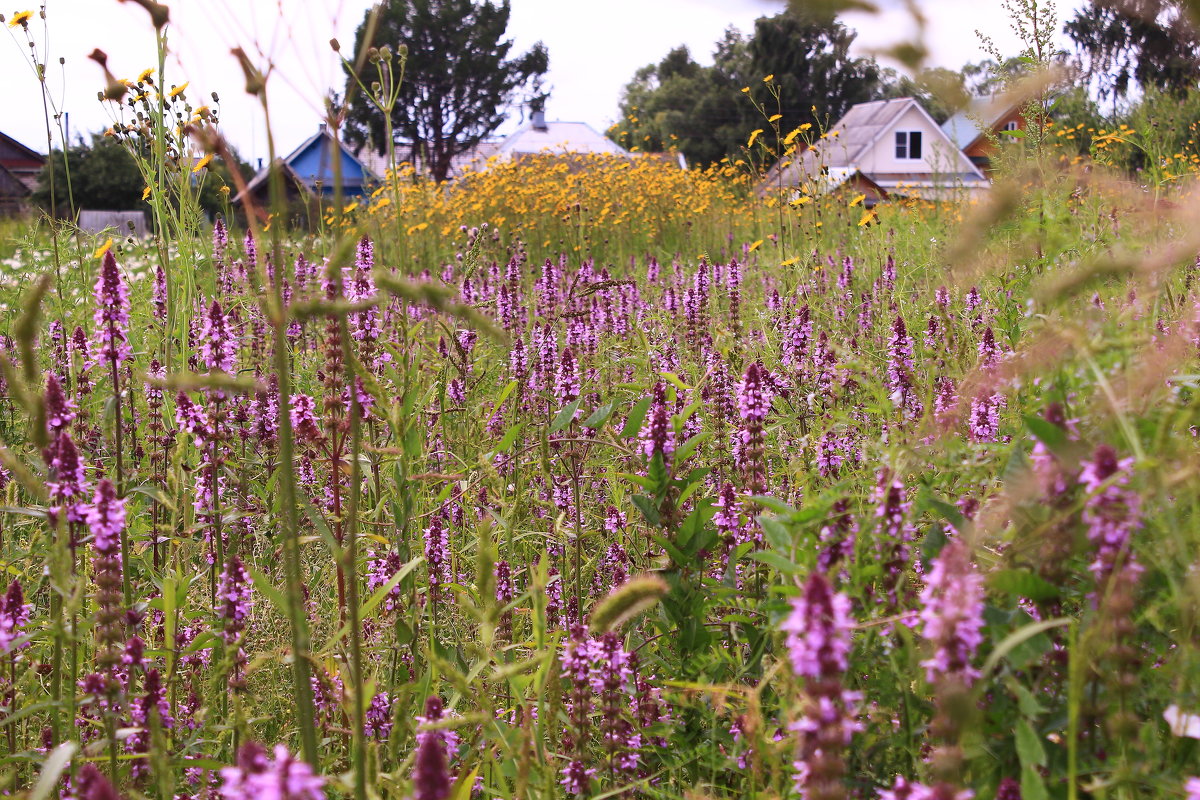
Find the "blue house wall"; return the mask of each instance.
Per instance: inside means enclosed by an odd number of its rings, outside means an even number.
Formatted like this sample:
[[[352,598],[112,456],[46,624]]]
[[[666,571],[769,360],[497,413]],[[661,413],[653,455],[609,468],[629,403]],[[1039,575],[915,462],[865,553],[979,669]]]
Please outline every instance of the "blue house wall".
[[[307,185],[310,190],[317,191],[317,182],[320,181],[320,192],[324,195],[332,195],[334,187],[334,142],[330,136],[319,136],[306,147],[289,159],[289,166]],[[338,148],[341,161],[343,191],[347,196],[362,195],[365,173],[362,164],[343,150]]]

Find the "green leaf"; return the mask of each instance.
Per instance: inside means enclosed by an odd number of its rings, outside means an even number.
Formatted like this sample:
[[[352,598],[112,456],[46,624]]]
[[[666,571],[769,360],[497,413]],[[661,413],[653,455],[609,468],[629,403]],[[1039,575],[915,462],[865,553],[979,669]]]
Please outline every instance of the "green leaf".
[[[578,398],[558,412],[551,425],[549,431],[551,433],[556,433],[567,427],[574,419],[582,401],[582,397]]]
[[[496,453],[504,452],[512,446],[516,440],[524,426],[524,423],[518,423],[509,428],[500,442],[495,449]]]
[[[948,541],[948,539],[943,529],[939,526],[933,526],[926,534],[921,543],[921,549],[923,560],[927,563],[931,562],[937,556]]]
[[[1036,416],[1027,414],[1022,416],[1024,422],[1034,436],[1053,452],[1059,452],[1067,443],[1067,433],[1060,427],[1046,420]]]
[[[617,477],[628,480],[638,486],[648,491],[655,491],[654,483],[647,477],[630,473],[618,473]]]
[[[153,485],[148,484],[129,488],[128,493],[137,493],[147,496],[155,502],[173,512],[175,508],[173,503],[166,495],[161,488]]]
[[[1049,795],[1039,771],[1030,766],[1023,766],[1021,772],[1021,792],[1022,800],[1049,800]]]
[[[481,765],[477,764],[473,770],[469,773],[462,774],[455,785],[451,796],[451,800],[469,800],[475,784],[475,780]]]
[[[632,408],[620,435],[627,439],[637,436],[641,430],[646,415],[653,398],[646,397],[636,403]]]
[[[1017,752],[1023,767],[1046,766],[1046,753],[1039,737],[1028,720],[1021,719],[1017,721],[1015,735]]]
[[[1057,618],[1030,623],[1008,635],[991,653],[981,669],[981,676],[985,677],[1013,650],[1019,645],[1039,634],[1057,627],[1063,627],[1069,625],[1072,620],[1066,617]]]
[[[748,498],[750,502],[768,509],[780,515],[790,516],[798,512],[793,506],[775,497],[762,495],[753,495]]]
[[[1022,569],[1007,569],[992,574],[988,581],[989,585],[994,591],[1011,596],[1023,597],[1036,601],[1044,601],[1056,598],[1060,595],[1058,588],[1044,579],[1028,570]]]
[[[676,374],[669,372],[660,372],[659,375],[680,390],[685,392],[690,390],[691,388],[680,379]]]
[[[491,410],[484,419],[491,419],[518,385],[518,381],[512,379],[505,387],[496,401]]]
[[[667,553],[676,567],[684,568],[690,565],[690,560],[688,556],[677,548],[674,544],[661,535],[656,534],[651,537],[653,541],[663,548]]]
[[[778,551],[790,551],[792,546],[792,537],[787,527],[776,518],[760,514],[758,521],[764,532],[765,537],[768,543]]]
[[[651,498],[643,495],[633,495],[632,500],[635,505],[649,524],[654,527],[658,527],[661,523],[661,517],[657,508]]]
[[[662,498],[667,490],[669,477],[662,453],[656,451],[650,461],[647,471],[647,476],[651,482],[653,487],[652,491],[656,497]]]
[[[1010,690],[1017,699],[1019,711],[1027,718],[1035,719],[1045,713],[1045,709],[1038,701],[1031,691],[1013,676],[1009,675],[1004,682],[1006,687]]]
[[[937,515],[948,522],[957,530],[962,530],[966,525],[966,519],[958,508],[952,504],[938,498],[925,489],[921,495],[918,504],[919,508],[929,509]]]
[[[611,402],[594,410],[592,414],[581,424],[586,427],[596,429],[602,426],[611,417],[616,405]]]
[[[388,593],[402,580],[424,559],[424,555],[419,555],[409,561],[386,582],[376,590],[362,607],[359,614],[360,619],[366,618],[383,600]]]
[[[1008,136],[1017,139],[1022,139],[1026,138],[1026,132],[1018,129],[1019,130],[1003,130],[999,133],[1004,136]]]
[[[761,550],[750,553],[749,557],[754,560],[772,567],[784,574],[791,575],[797,574],[802,570],[800,566],[781,554],[770,550]]]
[[[327,523],[324,514],[315,507],[306,492],[296,492],[296,498],[305,515],[310,521],[317,532],[327,545],[335,561],[340,561],[342,557],[342,547],[338,543]]]
[[[681,446],[677,449],[674,455],[674,463],[678,465],[686,461],[701,444],[713,435],[708,432],[702,432],[691,437]]]
[[[282,592],[277,589],[263,573],[253,567],[246,567],[256,589],[268,599],[280,615],[286,618],[289,616],[288,605]]]

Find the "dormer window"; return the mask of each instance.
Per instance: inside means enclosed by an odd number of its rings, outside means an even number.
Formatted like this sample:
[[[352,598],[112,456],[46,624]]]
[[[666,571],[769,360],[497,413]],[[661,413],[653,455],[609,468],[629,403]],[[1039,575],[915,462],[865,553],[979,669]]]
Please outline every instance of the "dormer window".
[[[900,131],[895,133],[895,158],[902,160],[918,160],[922,158],[922,131]]]
[[[1017,131],[1019,128],[1019,122],[1015,120],[1011,120],[1006,122],[1003,128],[1004,131]]]

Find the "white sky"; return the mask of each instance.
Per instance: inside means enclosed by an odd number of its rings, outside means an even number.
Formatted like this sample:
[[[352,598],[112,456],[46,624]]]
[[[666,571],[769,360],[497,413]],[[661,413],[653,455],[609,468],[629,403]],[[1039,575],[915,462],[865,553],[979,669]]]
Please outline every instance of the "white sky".
[[[221,96],[222,129],[250,163],[267,153],[262,112],[245,92],[241,71],[229,49],[242,46],[260,66],[275,65],[268,83],[277,150],[286,153],[313,132],[322,115],[322,99],[331,87],[342,88],[338,62],[327,42],[336,35],[348,55],[352,49],[355,30],[371,0],[175,0],[171,3],[167,85],[190,81],[188,96],[198,106],[214,90]],[[621,89],[639,67],[658,60],[673,47],[685,43],[699,62],[710,63],[713,46],[729,24],[750,32],[756,18],[783,10],[783,0],[513,0],[509,32],[519,53],[541,39],[550,55],[548,119],[583,120],[602,132],[615,120]],[[103,130],[113,120],[95,97],[103,82],[99,67],[86,57],[96,47],[108,53],[110,69],[119,77],[133,77],[156,62],[153,31],[146,12],[135,4],[106,0],[47,0],[47,27],[35,16],[31,26],[41,54],[47,53],[42,37],[49,28],[47,85],[59,108],[68,112],[71,134]],[[931,65],[955,68],[983,57],[974,31],[977,27],[992,36],[1006,53],[1017,48],[999,0],[917,0],[929,23],[927,42],[931,49]],[[4,28],[0,46],[0,130],[44,153],[46,140],[38,83],[26,58],[27,47],[21,32]],[[883,9],[880,15],[849,14],[843,21],[860,32],[855,46],[860,54],[890,44],[911,31],[911,20],[901,0],[876,0]],[[0,0],[21,5],[0,8],[7,18],[38,0]],[[1084,0],[1060,0],[1060,17],[1067,18]],[[520,112],[513,110],[508,128],[514,126]]]

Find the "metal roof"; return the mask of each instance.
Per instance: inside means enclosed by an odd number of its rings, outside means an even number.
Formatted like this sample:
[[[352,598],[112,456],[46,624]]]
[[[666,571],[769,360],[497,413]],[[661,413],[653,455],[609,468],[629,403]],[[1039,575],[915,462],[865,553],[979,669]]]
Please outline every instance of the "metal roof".
[[[977,140],[983,133],[980,122],[988,129],[994,126],[1016,106],[1011,97],[1001,94],[972,97],[967,106],[956,113],[941,126],[942,130],[959,149],[965,149]]]
[[[497,155],[503,159],[519,155],[547,152],[554,153],[604,153],[629,156],[628,152],[584,122],[568,122],[554,121],[545,123],[545,130],[536,129],[531,122],[525,123],[500,144]]]

